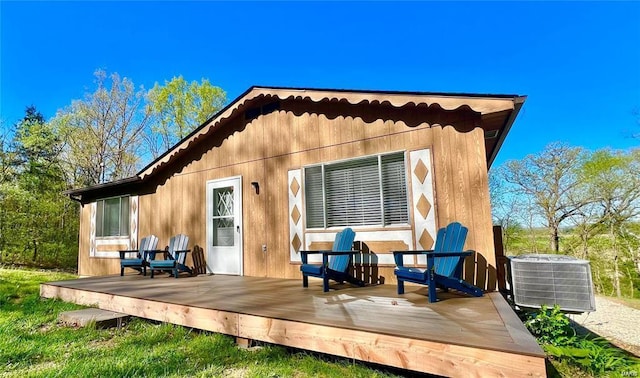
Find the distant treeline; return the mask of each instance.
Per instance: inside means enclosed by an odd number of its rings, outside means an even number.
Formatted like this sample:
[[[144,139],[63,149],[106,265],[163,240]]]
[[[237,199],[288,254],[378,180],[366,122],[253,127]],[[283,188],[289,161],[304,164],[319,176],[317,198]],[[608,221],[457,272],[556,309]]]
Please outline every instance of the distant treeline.
[[[189,82],[178,76],[162,85],[156,84],[151,90],[137,89],[131,80],[97,70],[95,74],[95,92],[87,93],[82,100],[73,100],[68,107],[60,110],[48,120],[33,106],[28,106],[22,119],[13,125],[0,124],[0,265],[12,264],[54,268],[71,269],[77,268],[79,215],[79,204],[64,196],[64,190],[89,186],[134,175],[142,165],[159,155],[213,115],[226,104],[226,92],[205,80]]]
[[[512,255],[527,253],[551,253],[571,255],[591,262],[593,279],[597,292],[608,295],[631,297],[640,297],[640,149],[632,149],[625,151],[606,149],[591,151],[558,143],[552,143],[539,153],[527,156],[521,160],[510,161],[490,171],[490,185],[494,223],[502,226],[505,254]]]

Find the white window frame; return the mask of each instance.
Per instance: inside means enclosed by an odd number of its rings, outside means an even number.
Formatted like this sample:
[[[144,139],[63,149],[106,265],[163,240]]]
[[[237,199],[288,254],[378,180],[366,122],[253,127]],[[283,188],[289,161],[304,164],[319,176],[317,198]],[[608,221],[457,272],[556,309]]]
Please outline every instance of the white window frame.
[[[116,196],[98,199],[96,202],[97,209],[96,214],[96,237],[99,239],[113,239],[128,238],[131,232],[129,227],[130,219],[131,197],[128,195],[124,195],[122,196]],[[118,235],[101,235],[98,231],[97,225],[100,224],[102,225],[102,231],[104,231],[104,222],[105,214],[104,207],[107,201],[114,199],[119,199]],[[103,202],[102,219],[100,220],[98,219],[100,202]],[[127,200],[127,205],[126,209],[123,209],[122,201],[125,197]],[[126,224],[122,225],[123,219],[123,215],[126,211]],[[126,230],[126,234],[122,234],[122,230]]]
[[[138,217],[139,203],[137,195],[124,195],[118,196],[101,198],[90,203],[90,214],[91,220],[89,234],[89,256],[93,258],[119,258],[119,250],[124,249],[136,249],[138,246]],[[129,215],[128,224],[126,228],[128,235],[118,236],[97,236],[97,228],[98,224],[97,219],[97,204],[99,201],[120,197],[129,197]]]
[[[317,230],[341,228],[345,227],[366,228],[405,228],[410,225],[411,219],[410,204],[410,193],[407,175],[407,157],[404,151],[393,152],[371,155],[316,164],[303,167],[304,185],[303,183],[305,229],[310,230]],[[379,199],[380,213],[380,223],[375,223],[352,225],[347,224],[343,225],[334,225],[328,226],[329,222],[328,219],[326,178],[325,167],[363,160],[372,159],[377,158],[378,182],[378,186],[380,193]],[[402,172],[404,176],[404,187],[405,195],[403,196],[404,202],[406,222],[401,223],[385,224],[385,206],[384,189],[382,174],[382,158],[386,156],[398,155],[402,153]],[[322,227],[311,227],[308,225],[309,215],[307,188],[307,170],[313,168],[321,168],[323,225]]]

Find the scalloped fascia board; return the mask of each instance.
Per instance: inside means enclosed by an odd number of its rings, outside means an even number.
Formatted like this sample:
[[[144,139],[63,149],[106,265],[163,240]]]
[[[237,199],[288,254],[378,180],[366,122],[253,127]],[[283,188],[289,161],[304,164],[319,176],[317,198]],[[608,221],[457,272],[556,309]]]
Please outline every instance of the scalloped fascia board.
[[[454,110],[463,106],[467,106],[481,115],[514,109],[518,97],[510,98],[486,96],[486,97],[455,95],[449,96],[445,95],[389,93],[379,92],[337,91],[305,89],[282,89],[254,87],[235,101],[223,111],[215,116],[189,136],[181,141],[163,156],[142,171],[138,173],[138,178],[143,179],[154,172],[157,168],[170,162],[177,153],[186,149],[192,142],[219,125],[225,120],[231,118],[238,109],[247,103],[262,97],[276,97],[281,100],[291,99],[310,100],[314,102],[329,101],[346,101],[353,105],[368,103],[389,104],[397,108],[410,104],[418,105],[423,104],[429,106],[435,104],[446,110]]]

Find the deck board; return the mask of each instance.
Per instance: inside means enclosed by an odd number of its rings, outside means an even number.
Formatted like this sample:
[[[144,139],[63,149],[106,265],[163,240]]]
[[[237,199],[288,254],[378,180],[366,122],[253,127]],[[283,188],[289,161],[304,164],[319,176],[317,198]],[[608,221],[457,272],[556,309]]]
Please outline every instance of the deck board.
[[[46,297],[57,297],[83,304],[96,304],[101,308],[117,311],[129,309],[131,315],[153,318],[160,316],[174,323],[198,327],[199,322],[213,323],[202,327],[242,337],[260,339],[339,355],[352,356],[365,360],[437,374],[457,375],[441,367],[416,361],[388,361],[379,351],[379,339],[408,350],[426,348],[424,354],[443,349],[462,365],[466,364],[466,353],[477,353],[481,357],[475,357],[485,365],[501,356],[512,359],[515,355],[532,364],[520,371],[521,375],[544,375],[544,353],[501,296],[497,293],[490,293],[481,298],[472,298],[453,292],[439,294],[440,302],[428,304],[425,287],[409,286],[405,295],[397,296],[395,285],[381,285],[358,288],[338,284],[328,293],[322,292],[321,281],[311,280],[309,288],[302,288],[300,280],[283,280],[267,278],[228,276],[223,275],[173,278],[162,276],[152,279],[136,275],[87,278],[43,284],[40,294]],[[355,344],[338,353],[327,350],[342,344],[350,336]],[[504,369],[510,369],[511,360],[483,372],[494,372],[499,376]],[[356,344],[369,345],[366,355],[354,348]],[[456,346],[463,350],[464,358],[456,354]],[[216,317],[221,324],[217,324],[210,317]],[[291,336],[300,331],[296,339]]]

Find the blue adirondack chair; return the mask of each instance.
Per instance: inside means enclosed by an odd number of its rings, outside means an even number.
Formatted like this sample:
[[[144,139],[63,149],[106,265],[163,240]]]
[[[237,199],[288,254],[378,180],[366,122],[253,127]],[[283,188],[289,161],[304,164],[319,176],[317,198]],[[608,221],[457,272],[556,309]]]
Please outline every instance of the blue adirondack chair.
[[[119,251],[120,257],[121,273],[119,274],[123,277],[125,268],[131,268],[143,273],[146,277],[146,267],[149,266],[149,261],[154,259],[158,241],[158,239],[154,234],[141,239],[138,250],[123,250]]]
[[[428,295],[430,304],[437,301],[436,288],[440,288],[446,291],[450,288],[478,297],[483,296],[483,291],[479,288],[468,283],[462,279],[463,262],[466,257],[472,255],[474,251],[463,251],[468,229],[456,221],[438,231],[435,245],[433,250],[425,251],[394,251],[394,258],[397,266],[393,273],[397,276],[398,283],[397,290],[398,294],[404,294],[404,281],[428,285]],[[408,254],[413,255],[427,255],[427,269],[412,268],[404,266],[403,256]]]
[[[300,268],[303,276],[303,287],[308,287],[308,276],[323,278],[323,292],[329,292],[329,279],[342,283],[346,281],[352,284],[360,286],[364,286],[364,282],[350,275],[348,272],[351,256],[360,252],[352,250],[355,233],[351,228],[346,228],[342,231],[337,233],[331,251],[300,251],[301,255],[302,264]],[[308,254],[322,254],[322,265],[308,263]]]
[[[175,278],[178,278],[179,272],[187,272],[191,275],[193,275],[193,271],[185,265],[186,255],[191,250],[187,249],[189,237],[183,234],[179,234],[172,237],[167,248],[164,252],[164,260],[151,260],[150,262],[151,278],[154,278],[154,271],[157,270],[166,271],[172,273]]]

